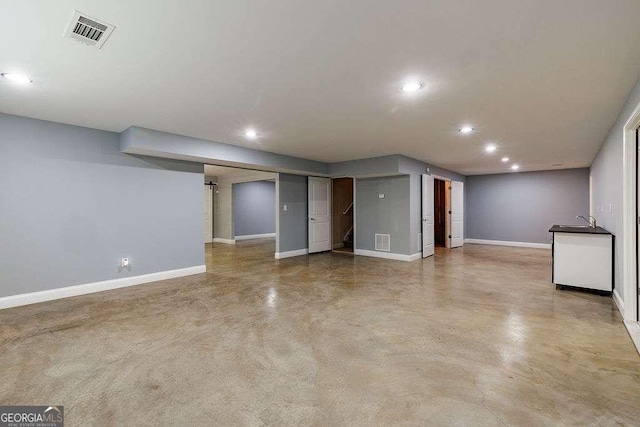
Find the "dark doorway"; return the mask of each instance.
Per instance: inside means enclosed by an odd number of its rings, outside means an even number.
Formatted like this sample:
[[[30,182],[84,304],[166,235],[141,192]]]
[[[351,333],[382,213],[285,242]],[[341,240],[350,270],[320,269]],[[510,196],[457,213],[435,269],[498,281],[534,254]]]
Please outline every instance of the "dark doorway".
[[[435,246],[440,247],[446,247],[446,182],[438,179],[434,179],[434,220]]]
[[[353,254],[353,232],[354,228],[353,217],[353,178],[338,178],[333,180],[332,199],[333,218],[332,221],[333,234],[332,238],[333,242],[333,250],[336,252],[348,253]]]

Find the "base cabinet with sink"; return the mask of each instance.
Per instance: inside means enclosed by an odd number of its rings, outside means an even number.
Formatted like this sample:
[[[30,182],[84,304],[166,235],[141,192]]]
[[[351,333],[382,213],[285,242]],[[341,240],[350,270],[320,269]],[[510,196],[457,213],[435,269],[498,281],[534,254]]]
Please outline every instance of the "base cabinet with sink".
[[[553,262],[552,267],[552,281],[555,285],[589,289],[609,293],[613,291],[614,285],[613,265],[614,261],[614,242],[615,236],[601,227],[579,226],[568,226],[554,225],[549,231],[553,234],[552,247]]]

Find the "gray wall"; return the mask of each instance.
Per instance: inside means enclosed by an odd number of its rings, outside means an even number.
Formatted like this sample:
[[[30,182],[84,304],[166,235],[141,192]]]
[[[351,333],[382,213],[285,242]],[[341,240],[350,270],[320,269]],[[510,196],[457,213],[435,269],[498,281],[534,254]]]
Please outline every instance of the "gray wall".
[[[472,176],[466,177],[466,214],[465,218],[466,238],[476,239],[538,243],[550,243],[550,236],[547,230],[554,224],[577,224],[576,215],[589,215],[589,169],[578,169]]]
[[[391,253],[410,255],[414,253],[411,248],[410,229],[409,225],[410,215],[410,176],[396,176],[394,177],[366,178],[356,180],[356,221],[355,225],[356,249],[375,250],[375,233],[390,234],[391,246]],[[378,198],[381,193],[386,196],[382,199]]]
[[[8,115],[0,114],[0,207],[0,297],[200,265],[204,265],[203,236],[203,165],[131,156],[120,153],[119,134]],[[131,271],[117,272],[121,257],[130,257]]]
[[[622,300],[625,301],[623,277],[623,188],[623,130],[624,126],[636,107],[640,102],[640,81],[631,92],[615,123],[611,129],[591,166],[592,194],[593,199],[592,204],[593,214],[602,226],[617,236],[616,240],[615,263],[615,288]],[[613,207],[609,212],[609,206]]]
[[[256,182],[250,182],[233,184],[233,211],[235,236],[241,236],[261,234],[270,234],[275,233],[276,222],[275,217],[276,208],[275,201],[275,182],[271,181],[258,181]]]
[[[276,252],[280,253],[308,248],[308,233],[307,229],[308,223],[307,217],[308,191],[308,181],[306,176],[293,175],[280,173],[277,186],[278,208],[278,218],[279,228],[276,243]],[[287,211],[284,211],[284,205],[287,205]]]
[[[233,201],[232,196],[232,183],[226,180],[218,179],[218,184],[215,189],[216,193],[214,197],[214,238],[229,240],[234,240],[234,235],[233,214],[232,205]]]
[[[410,158],[403,156],[399,156],[399,171],[408,174],[410,178],[410,221],[409,219],[411,253],[414,254],[422,251],[422,241],[421,237],[422,229],[422,174],[427,173],[427,168],[430,174],[433,174],[456,181],[465,182],[465,176]]]

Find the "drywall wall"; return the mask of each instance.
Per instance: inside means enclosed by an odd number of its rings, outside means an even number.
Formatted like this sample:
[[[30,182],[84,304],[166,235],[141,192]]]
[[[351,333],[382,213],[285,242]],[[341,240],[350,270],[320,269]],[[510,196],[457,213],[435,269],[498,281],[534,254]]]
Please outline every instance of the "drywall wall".
[[[194,138],[133,126],[121,133],[121,149],[123,153],[137,154],[228,166],[233,166],[275,172],[286,172],[310,174],[328,174],[328,164],[320,162],[227,144]]]
[[[4,183],[0,188],[0,242],[0,297],[203,265],[203,165],[121,154],[119,134],[8,115],[0,113],[0,181]],[[118,270],[122,256],[131,260],[131,270]]]
[[[394,176],[392,177],[366,178],[356,179],[356,237],[355,248],[365,250],[375,250],[375,234],[390,234],[391,253],[410,255],[414,253],[411,249],[410,229],[409,225],[410,213],[410,176]],[[379,197],[384,194],[384,198]]]
[[[474,239],[550,244],[549,228],[555,224],[580,224],[575,215],[589,215],[589,170],[585,168],[534,172],[470,176],[466,177],[466,238]]]
[[[278,202],[276,252],[281,253],[308,249],[308,233],[307,229],[308,225],[307,213],[308,195],[308,181],[306,176],[285,174],[281,173],[278,178],[276,189]]]
[[[598,218],[599,224],[617,236],[615,254],[615,290],[623,301],[625,300],[623,277],[623,187],[623,130],[627,121],[635,109],[640,103],[640,81],[630,93],[621,111],[594,160],[590,168],[592,187],[592,214]]]
[[[214,239],[219,239],[218,242],[228,243],[234,239],[233,195],[232,188],[233,183],[230,181],[225,179],[219,178],[215,191],[214,200]]]
[[[233,194],[233,215],[234,231],[235,237],[239,237],[251,235],[271,234],[275,233],[275,214],[276,210],[275,199],[275,181],[258,181],[233,184],[232,192]]]
[[[398,168],[400,172],[407,174],[410,178],[410,218],[409,222],[412,254],[421,252],[422,248],[422,241],[421,237],[422,229],[422,180],[421,175],[427,173],[450,179],[456,181],[465,182],[465,176],[403,156],[399,156],[398,162],[399,164]]]

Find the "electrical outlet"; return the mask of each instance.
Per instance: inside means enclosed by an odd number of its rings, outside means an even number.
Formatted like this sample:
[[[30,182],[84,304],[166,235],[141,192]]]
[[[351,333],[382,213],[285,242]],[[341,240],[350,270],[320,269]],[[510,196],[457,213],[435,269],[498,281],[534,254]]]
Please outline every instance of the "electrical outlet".
[[[127,258],[122,258],[121,262],[121,266],[122,268],[126,268],[129,267],[129,259]]]
[[[379,199],[383,199],[385,198],[385,194],[383,193],[379,193],[378,195]]]
[[[288,207],[285,203],[285,205],[283,205],[283,211],[286,211],[284,212],[288,211]]]

